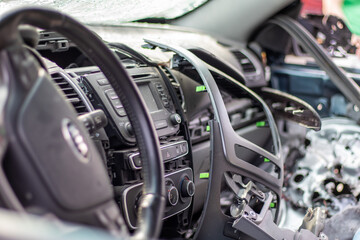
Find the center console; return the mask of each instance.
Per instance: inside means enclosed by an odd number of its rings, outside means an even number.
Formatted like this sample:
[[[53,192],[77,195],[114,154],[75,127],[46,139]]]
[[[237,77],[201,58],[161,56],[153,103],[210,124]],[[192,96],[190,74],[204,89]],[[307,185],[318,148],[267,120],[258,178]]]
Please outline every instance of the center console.
[[[54,32],[41,32],[39,44],[37,49],[50,65],[53,82],[57,84],[79,115],[94,110],[102,110],[108,121],[107,126],[91,135],[103,156],[112,183],[114,187],[115,196],[126,221],[130,229],[136,229],[138,205],[142,196],[142,159],[137,147],[134,131],[123,105],[114,90],[98,67],[92,65],[91,61],[81,52],[73,42]],[[184,117],[181,100],[182,94],[174,76],[164,68],[160,68],[138,53],[124,45],[114,44],[109,44],[114,52],[120,59],[127,72],[134,80],[153,120],[159,139],[163,163],[165,172],[166,198],[167,203],[163,218],[168,218],[172,216],[181,214],[181,224],[189,222],[191,210],[188,208],[191,204],[195,190],[189,130]],[[63,42],[67,43],[65,47],[59,47]]]
[[[187,126],[183,122],[184,117],[182,114],[181,107],[176,101],[167,77],[159,68],[142,64],[125,64],[127,71],[137,85],[152,118],[160,141],[160,148],[165,171],[166,199],[167,203],[163,218],[165,219],[187,210],[191,204],[195,189],[194,178],[192,168],[189,139],[187,135]],[[95,68],[80,76],[80,83],[95,109],[103,110],[108,119],[109,123],[105,130],[109,139],[111,151],[108,152],[108,165],[118,202],[122,207],[126,222],[131,229],[136,229],[138,205],[142,195],[142,159],[136,145],[136,141],[133,130],[124,107],[107,80],[99,70]]]

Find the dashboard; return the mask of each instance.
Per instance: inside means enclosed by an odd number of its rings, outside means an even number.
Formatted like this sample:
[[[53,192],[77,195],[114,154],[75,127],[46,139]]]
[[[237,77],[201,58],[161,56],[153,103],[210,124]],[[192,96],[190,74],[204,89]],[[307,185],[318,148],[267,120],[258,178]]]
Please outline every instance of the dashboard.
[[[294,20],[284,15],[268,21],[289,33],[296,32],[293,37],[307,46],[312,47],[311,54],[324,70],[314,65],[287,62],[281,42],[292,40],[287,37],[281,40],[272,27],[266,27],[246,45],[222,37],[164,24],[130,23],[114,26],[88,25],[88,29],[55,11],[40,9],[24,9],[16,13],[47,18],[60,17],[62,21],[51,22],[43,29],[52,29],[63,34],[22,25],[1,43],[7,48],[1,53],[2,64],[0,84],[4,93],[4,121],[0,120],[0,143],[5,149],[0,170],[0,205],[12,210],[48,217],[53,214],[55,221],[68,221],[103,228],[118,237],[143,239],[157,237],[161,239],[281,239],[285,238],[326,239],[332,221],[345,207],[357,204],[359,197],[356,181],[360,179],[353,170],[359,129],[356,122],[348,118],[360,119],[356,84],[346,77],[316,43]],[[46,21],[33,21],[29,18],[30,23],[41,28]],[[358,70],[347,75],[359,80]],[[323,121],[319,116],[332,118]]]
[[[161,153],[165,171],[165,181],[167,202],[164,217],[164,228],[175,227],[180,234],[197,222],[204,205],[208,183],[210,163],[210,140],[209,121],[214,118],[214,111],[207,91],[194,67],[187,60],[172,52],[159,51],[142,40],[156,36],[157,40],[179,43],[206,62],[221,91],[231,124],[239,135],[274,153],[273,139],[261,104],[249,92],[231,87],[227,82],[228,79],[235,80],[256,91],[268,85],[265,68],[261,60],[261,54],[252,49],[219,41],[206,35],[182,30],[151,27],[125,26],[118,28],[92,27],[108,44],[112,50],[119,58],[137,86],[145,102],[153,120],[161,146]],[[101,117],[95,116],[93,120],[107,122],[106,126],[90,132],[93,140],[103,155],[105,165],[113,186],[117,202],[121,209],[129,230],[137,229],[137,212],[139,201],[142,196],[142,165],[141,156],[138,151],[133,129],[122,104],[102,72],[69,40],[54,32],[41,31],[39,41],[35,48],[41,56],[41,60],[50,73],[52,80],[74,108],[79,117],[100,110]],[[264,163],[257,155],[249,151],[245,157],[257,165],[264,164],[263,168],[269,168],[269,164]],[[224,200],[229,200],[228,192],[224,191]],[[228,212],[229,205],[224,203],[224,212]],[[164,237],[168,237],[167,232],[163,230]]]

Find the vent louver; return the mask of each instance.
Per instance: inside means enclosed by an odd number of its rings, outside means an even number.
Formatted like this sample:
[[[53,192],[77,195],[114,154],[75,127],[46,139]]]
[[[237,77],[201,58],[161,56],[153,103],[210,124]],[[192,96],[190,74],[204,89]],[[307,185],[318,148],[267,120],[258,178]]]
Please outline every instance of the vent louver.
[[[61,89],[64,94],[66,98],[73,106],[75,110],[78,114],[79,115],[86,113],[88,111],[84,103],[78,94],[73,87],[61,74],[57,73],[54,73],[50,75],[55,84]]]
[[[185,112],[185,104],[183,95],[181,87],[179,83],[170,72],[168,68],[167,67],[161,66],[161,68],[164,72],[168,78],[172,85],[174,89],[177,96],[178,100],[182,107]]]
[[[232,52],[235,56],[242,67],[244,73],[249,73],[256,72],[256,69],[254,65],[251,61],[245,54],[240,51],[236,50],[232,51]]]

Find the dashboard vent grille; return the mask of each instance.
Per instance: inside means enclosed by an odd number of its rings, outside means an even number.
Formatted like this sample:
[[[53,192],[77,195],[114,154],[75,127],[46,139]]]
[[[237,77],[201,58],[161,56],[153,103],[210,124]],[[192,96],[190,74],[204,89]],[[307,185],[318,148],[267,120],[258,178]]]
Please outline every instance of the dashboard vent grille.
[[[184,95],[183,95],[181,87],[179,83],[171,73],[167,67],[161,66],[162,69],[168,78],[172,85],[177,96],[178,100],[181,105],[184,112],[186,111],[185,108],[185,106]]]
[[[256,71],[256,69],[254,65],[251,61],[245,54],[238,50],[231,51],[235,56],[242,67],[244,72],[247,73],[257,72]]]
[[[61,74],[57,73],[53,73],[52,75],[51,73],[51,77],[54,82],[62,91],[67,99],[73,106],[76,112],[80,115],[85,113],[88,112],[87,108],[82,100],[79,95],[73,87]]]

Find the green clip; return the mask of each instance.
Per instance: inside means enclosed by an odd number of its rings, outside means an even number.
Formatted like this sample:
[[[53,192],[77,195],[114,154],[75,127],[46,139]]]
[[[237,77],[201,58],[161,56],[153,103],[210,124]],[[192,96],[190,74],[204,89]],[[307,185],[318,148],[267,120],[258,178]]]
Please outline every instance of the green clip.
[[[209,177],[209,173],[200,173],[200,179],[208,179]]]
[[[264,162],[270,162],[270,160],[269,159],[265,157],[264,160]]]
[[[276,204],[273,202],[270,203],[270,208],[275,208]]]
[[[258,121],[260,122],[256,122],[256,127],[262,127],[266,126],[266,122],[264,121]]]
[[[206,132],[210,132],[210,126],[208,124],[206,127]]]
[[[202,92],[206,91],[206,87],[203,85],[199,85],[201,86],[196,86],[196,92]]]

